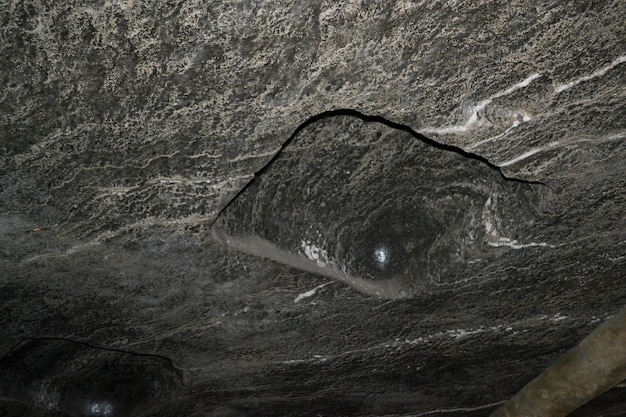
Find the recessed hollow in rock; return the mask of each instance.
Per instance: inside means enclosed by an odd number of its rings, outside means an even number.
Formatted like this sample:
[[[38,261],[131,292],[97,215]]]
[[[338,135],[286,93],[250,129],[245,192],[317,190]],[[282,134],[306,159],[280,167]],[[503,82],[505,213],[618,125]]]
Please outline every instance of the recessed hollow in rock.
[[[175,390],[182,384],[182,373],[163,357],[95,347],[87,344],[63,339],[36,339],[25,339],[0,361],[0,397],[43,409],[78,417],[115,417],[138,416],[174,395]]]
[[[477,157],[443,146],[437,146],[411,132],[350,115],[336,115],[316,120],[297,132],[293,139],[222,212],[213,226],[213,236],[237,250],[270,258],[296,268],[330,277],[346,283],[366,294],[389,298],[403,297],[468,278],[469,270],[499,253],[494,244],[505,235],[509,239],[518,239],[534,222],[537,215],[534,204],[539,196],[538,185],[505,178],[499,170]]]

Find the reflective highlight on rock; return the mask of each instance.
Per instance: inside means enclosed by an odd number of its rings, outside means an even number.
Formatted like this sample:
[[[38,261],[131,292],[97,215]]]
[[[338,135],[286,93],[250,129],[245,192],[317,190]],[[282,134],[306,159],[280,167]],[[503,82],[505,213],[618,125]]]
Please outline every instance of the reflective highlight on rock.
[[[379,245],[381,246],[376,247],[373,254],[374,260],[379,268],[382,270],[384,270],[389,262],[389,259],[391,255],[388,248],[384,245]]]

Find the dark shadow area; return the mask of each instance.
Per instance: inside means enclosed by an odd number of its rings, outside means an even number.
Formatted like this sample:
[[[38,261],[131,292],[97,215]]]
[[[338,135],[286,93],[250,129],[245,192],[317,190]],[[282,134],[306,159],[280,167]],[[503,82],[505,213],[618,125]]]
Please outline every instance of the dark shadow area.
[[[182,372],[175,368],[170,360],[161,356],[132,353],[120,350],[95,347],[86,343],[54,338],[35,338],[22,340],[13,350],[0,360],[0,396],[32,407],[69,416],[98,416],[109,417],[138,416],[174,396],[182,381]]]

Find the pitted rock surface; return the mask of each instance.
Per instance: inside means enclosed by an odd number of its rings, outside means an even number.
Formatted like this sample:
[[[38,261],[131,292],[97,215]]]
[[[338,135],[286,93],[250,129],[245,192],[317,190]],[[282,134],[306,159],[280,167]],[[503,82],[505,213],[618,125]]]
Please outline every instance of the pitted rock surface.
[[[546,185],[529,183],[504,177],[500,170],[461,150],[441,148],[413,132],[395,129],[381,123],[346,115],[336,115],[316,121],[296,134],[283,149],[229,205],[220,215],[213,227],[214,235],[222,242],[234,248],[345,282],[364,294],[387,298],[408,297],[425,290],[466,281],[502,254],[502,242],[534,241],[535,229],[544,229],[539,207],[551,193]],[[529,246],[548,246],[546,242],[533,243]]]
[[[484,416],[512,395],[624,304],[626,268],[626,88],[626,4],[621,0],[529,3],[371,1],[172,1],[153,3],[127,1],[57,2],[1,0],[0,5],[0,313],[0,356],[6,364],[26,341],[52,339],[119,352],[125,359],[144,354],[168,359],[182,376],[170,389],[133,385],[147,393],[138,409],[141,416],[349,416],[430,415]],[[375,283],[397,278],[410,297],[379,299],[300,264],[271,260],[214,239],[214,223],[227,220],[227,235],[263,232],[262,239],[306,262],[325,251],[354,274]],[[59,391],[23,367],[13,371],[23,379],[0,383],[0,414],[7,417],[81,415],[86,412],[52,406],[14,389],[24,387],[42,393]],[[63,357],[31,356],[33,369],[59,370],[45,381],[82,381],[78,374],[115,382],[111,372],[88,361],[73,375]],[[591,416],[625,413],[623,383],[575,414]],[[314,189],[327,210],[288,197],[273,200],[266,192],[290,185]],[[301,236],[303,219],[324,228],[325,244]],[[352,117],[319,118],[338,108],[388,122],[383,124]],[[284,215],[283,230],[273,231],[262,222]],[[408,241],[401,231],[424,231],[425,240]],[[418,249],[394,261],[409,246],[432,252],[430,265]],[[423,149],[409,129],[438,145]],[[406,215],[412,203],[429,220]],[[260,211],[231,215],[251,202]],[[413,175],[422,169],[430,183],[417,182]],[[265,192],[247,199],[257,182]],[[462,150],[454,156],[441,150],[443,146]],[[91,415],[109,410],[100,402]],[[351,141],[329,141],[349,133]],[[469,185],[454,192],[454,181]],[[91,399],[73,397],[80,405]]]

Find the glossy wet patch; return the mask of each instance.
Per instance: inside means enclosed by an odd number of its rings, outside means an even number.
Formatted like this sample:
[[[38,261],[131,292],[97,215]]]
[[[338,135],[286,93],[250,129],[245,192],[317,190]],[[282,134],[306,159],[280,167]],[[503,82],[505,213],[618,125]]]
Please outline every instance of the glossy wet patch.
[[[502,250],[502,242],[523,241],[537,218],[535,206],[544,186],[505,178],[498,169],[479,157],[445,145],[439,145],[412,132],[352,115],[334,115],[317,119],[300,130],[289,143],[222,212],[213,226],[215,238],[238,250],[270,258],[296,268],[330,277],[349,284],[363,293],[388,298],[404,297],[426,290],[464,280]]]

